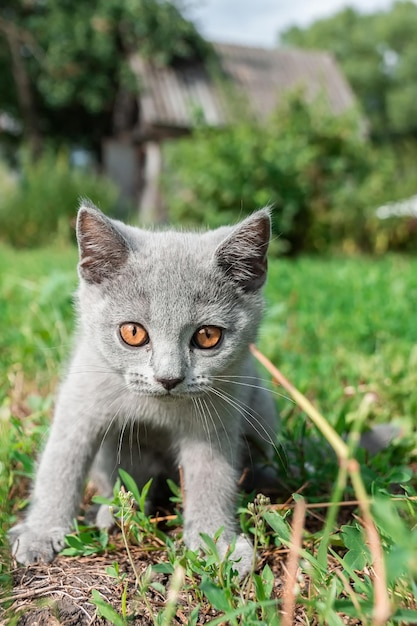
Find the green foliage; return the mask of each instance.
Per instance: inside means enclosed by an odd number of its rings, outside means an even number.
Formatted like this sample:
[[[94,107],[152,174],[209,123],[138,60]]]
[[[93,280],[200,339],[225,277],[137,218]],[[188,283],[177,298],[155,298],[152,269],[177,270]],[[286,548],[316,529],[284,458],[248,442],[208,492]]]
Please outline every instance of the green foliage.
[[[17,247],[31,247],[44,245],[53,241],[68,243],[74,239],[74,222],[77,208],[81,197],[90,197],[105,213],[116,206],[118,191],[111,182],[93,173],[71,167],[67,155],[63,152],[56,154],[51,151],[45,153],[40,159],[34,162],[25,155],[23,159],[20,178],[16,182],[0,199],[0,236],[2,240]]]
[[[416,136],[417,124],[414,113],[417,85],[417,55],[414,43],[417,26],[417,5],[409,0],[401,0],[393,3],[389,9],[366,14],[353,8],[345,8],[329,18],[318,20],[307,28],[293,27],[280,35],[281,43],[309,49],[329,50],[334,54],[360,101],[375,136],[382,138],[400,136]]]
[[[72,296],[76,283],[76,268],[77,256],[75,248],[55,247],[38,253],[30,250],[18,251],[0,246],[0,321],[2,329],[0,336],[0,362],[10,386],[18,385],[19,377],[26,377],[33,381],[39,390],[51,387],[58,373],[57,366],[67,356],[70,345],[70,334],[73,327],[73,300]],[[0,394],[6,394],[7,387],[0,387]]]
[[[343,559],[345,566],[353,570],[363,570],[371,561],[369,550],[366,545],[366,538],[364,534],[364,530],[357,524],[351,525],[353,526],[345,525],[341,527],[341,533],[344,545],[348,549]]]
[[[0,472],[0,557],[2,564],[0,571],[0,582],[10,557],[5,532],[14,520],[18,510],[26,505],[26,499],[19,495],[19,486],[25,485],[32,478],[36,454],[45,436],[53,401],[50,391],[56,380],[58,363],[63,361],[69,349],[69,334],[72,327],[73,308],[71,294],[74,288],[76,275],[75,269],[76,257],[75,249],[61,249],[18,252],[0,245],[0,351]],[[16,409],[23,409],[28,418],[16,415]],[[4,574],[4,586],[8,582]]]
[[[302,251],[327,251],[331,249],[385,251],[399,236],[396,229],[389,230],[375,216],[375,208],[395,195],[396,184],[404,191],[403,181],[398,179],[393,158],[387,153],[375,152],[359,132],[360,122],[355,114],[334,118],[319,102],[314,106],[307,106],[300,95],[294,94],[265,125],[246,120],[224,129],[199,128],[192,137],[173,144],[167,150],[168,165],[165,186],[172,221],[180,223],[218,225],[235,221],[242,214],[268,204],[273,206],[273,228],[276,238],[272,243],[272,250],[296,253]],[[415,241],[414,229],[406,230],[400,239],[402,246]]]
[[[159,538],[162,543],[166,543],[170,541],[168,537],[160,531],[156,523],[146,514],[145,505],[152,483],[152,479],[147,482],[140,491],[135,482],[127,472],[119,468],[119,474],[123,484],[123,488],[119,479],[115,484],[113,498],[107,498],[99,496],[94,496],[93,501],[98,504],[110,507],[114,516],[116,522],[120,527],[124,536],[137,545],[144,545],[148,544],[148,549],[152,550],[155,547],[153,543],[155,537]]]
[[[92,527],[81,525],[75,522],[74,532],[65,537],[65,541],[68,547],[64,548],[61,553],[66,556],[89,556],[95,554],[99,554],[103,553],[110,548],[108,532],[104,529],[97,529],[96,527]]]
[[[122,99],[134,116],[136,109],[135,99],[140,87],[129,66],[129,56],[136,53],[160,63],[209,54],[209,48],[190,21],[183,18],[176,2],[164,0],[130,0],[122,3],[117,0],[75,3],[60,0],[26,3],[19,0],[3,0],[0,9],[0,109],[14,114],[23,124],[25,132],[96,147],[104,136],[108,135],[114,122],[114,112]],[[13,41],[19,49],[24,47],[24,54],[20,54],[20,66],[13,62]],[[23,82],[27,85],[25,95],[19,88]]]
[[[292,261],[284,258],[270,264],[266,293],[267,305],[258,345],[299,389],[310,397],[339,433],[346,432],[355,415],[367,407],[361,418],[364,426],[378,422],[399,422],[405,434],[410,431],[417,408],[417,376],[416,359],[417,329],[412,312],[417,306],[417,278],[415,260],[399,256],[387,256],[377,260],[364,258],[302,258]],[[299,442],[311,440],[311,430],[303,424],[305,420],[294,405],[283,398],[280,403],[285,423],[291,423],[290,430]],[[317,471],[331,459],[324,458],[321,450],[313,442],[306,452]],[[317,465],[311,460],[317,456]],[[300,458],[300,467],[306,465]]]
[[[38,84],[44,100],[53,106],[66,105],[77,102],[93,112],[107,109],[116,85],[120,85],[134,92],[138,90],[134,77],[130,76],[126,55],[131,52],[139,52],[144,56],[160,63],[170,62],[174,58],[186,58],[204,50],[204,43],[191,23],[185,20],[173,2],[148,0],[138,0],[122,3],[113,0],[97,3],[93,6],[87,3],[75,7],[71,4],[49,0],[34,12],[31,24],[32,31],[45,46],[46,62]],[[68,23],[73,27],[68,33]]]

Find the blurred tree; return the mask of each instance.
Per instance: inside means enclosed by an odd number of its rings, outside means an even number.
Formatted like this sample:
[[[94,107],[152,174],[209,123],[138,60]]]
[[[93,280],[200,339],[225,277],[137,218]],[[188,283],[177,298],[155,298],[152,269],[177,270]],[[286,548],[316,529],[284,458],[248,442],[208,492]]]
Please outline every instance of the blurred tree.
[[[328,19],[319,20],[306,29],[292,27],[280,35],[280,43],[299,47],[325,49],[333,52],[361,103],[370,123],[373,136],[382,139],[411,136],[417,138],[417,118],[415,114],[415,104],[417,100],[417,48],[415,44],[417,29],[417,6],[412,0],[401,0],[394,3],[389,10],[366,14],[362,14],[351,8],[344,9]]]
[[[126,121],[120,114],[121,109],[131,111],[131,117],[136,115],[135,95],[139,87],[130,72],[128,58],[131,53],[138,52],[161,63],[168,63],[175,59],[203,56],[208,53],[209,47],[196,30],[193,24],[182,17],[179,6],[175,1],[159,0],[99,0],[93,3],[67,0],[2,0],[0,7],[0,111],[8,112],[22,122],[33,151],[39,151],[41,136],[82,143],[88,140],[97,148],[101,138],[115,126],[121,131]]]

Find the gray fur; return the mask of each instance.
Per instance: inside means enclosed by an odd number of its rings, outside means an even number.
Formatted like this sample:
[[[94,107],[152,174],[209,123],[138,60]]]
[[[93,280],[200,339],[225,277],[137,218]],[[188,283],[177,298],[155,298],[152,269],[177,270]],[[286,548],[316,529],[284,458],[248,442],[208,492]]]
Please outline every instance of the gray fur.
[[[77,233],[80,250],[78,304],[78,334],[75,351],[59,392],[51,433],[39,464],[30,507],[24,521],[12,529],[13,554],[24,565],[37,560],[50,561],[62,545],[77,512],[85,479],[89,471],[103,495],[110,495],[120,466],[132,474],[141,487],[148,479],[175,475],[177,464],[183,467],[185,490],[185,541],[193,550],[201,545],[200,533],[214,534],[221,526],[225,528],[218,545],[224,554],[235,533],[234,506],[242,453],[242,435],[254,436],[263,447],[275,437],[276,421],[273,403],[256,376],[248,345],[255,341],[263,307],[261,287],[266,277],[266,252],[271,228],[268,209],[258,211],[235,227],[225,227],[203,233],[143,231],[109,219],[89,203],[84,203],[78,214]],[[195,330],[208,324],[224,328],[222,341],[217,348],[202,350],[190,345]],[[139,322],[147,329],[151,342],[141,347],[126,346],[119,336],[119,325],[125,322]],[[253,548],[247,539],[239,535],[234,556],[241,575],[251,567]],[[111,525],[109,511],[101,508],[96,521],[102,526]],[[176,381],[169,392],[160,381]]]

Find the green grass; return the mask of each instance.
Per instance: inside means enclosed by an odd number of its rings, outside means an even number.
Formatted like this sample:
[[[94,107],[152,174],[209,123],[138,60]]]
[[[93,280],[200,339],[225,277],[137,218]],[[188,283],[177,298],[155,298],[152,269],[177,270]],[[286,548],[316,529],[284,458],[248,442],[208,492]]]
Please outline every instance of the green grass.
[[[76,285],[76,267],[77,253],[74,247],[44,249],[40,251],[17,251],[0,245],[0,475],[0,581],[9,582],[7,574],[9,558],[7,542],[5,534],[19,508],[24,505],[19,496],[28,479],[33,473],[34,459],[47,430],[52,407],[52,391],[57,381],[61,364],[68,353],[73,325],[72,293]]]
[[[75,288],[77,279],[76,269],[77,253],[73,247],[20,252],[0,245],[0,323],[2,331],[0,335],[0,366],[3,373],[15,373],[19,371],[29,380],[46,383],[58,374],[61,362],[67,353],[73,321],[72,294]]]
[[[413,259],[392,256],[376,260],[363,258],[325,259],[304,258],[297,261],[279,261],[272,264],[267,291],[267,307],[261,345],[277,365],[281,365],[301,390],[313,395],[326,415],[331,419],[344,386],[366,384],[374,385],[387,401],[387,416],[416,412],[417,390],[409,399],[410,405],[398,407],[398,393],[383,388],[405,376],[411,391],[417,379],[417,371],[410,381],[408,370],[414,370],[417,357],[417,326],[415,319],[417,300],[417,262]]]
[[[417,623],[416,591],[417,561],[416,495],[417,421],[417,259],[397,256],[382,258],[307,258],[271,261],[266,295],[267,307],[258,345],[294,385],[312,400],[340,435],[347,437],[352,428],[364,430],[378,423],[394,423],[401,435],[384,451],[374,458],[358,450],[357,455],[368,492],[386,499],[378,499],[373,509],[388,567],[387,584],[395,615],[388,624]],[[7,584],[9,563],[5,532],[24,503],[27,477],[33,473],[33,459],[47,430],[53,390],[70,347],[73,324],[72,294],[76,285],[76,250],[69,248],[16,252],[0,246],[0,376],[3,383],[0,389],[0,531],[1,561],[0,580]],[[309,619],[321,624],[342,624],[341,615],[357,617],[357,607],[335,571],[338,567],[361,608],[363,624],[371,624],[372,586],[370,576],[370,558],[360,524],[345,516],[344,525],[335,525],[328,556],[333,568],[324,570],[316,560],[322,525],[307,520],[300,575],[311,581],[308,590],[300,586],[297,602]],[[165,572],[190,600],[188,624],[197,623],[198,607],[213,607],[222,620],[232,624],[281,623],[269,603],[272,592],[269,564],[241,586],[227,567],[219,576],[215,544],[209,543],[205,562],[185,550],[179,552],[168,535],[158,535],[158,542],[166,541]],[[288,494],[302,487],[308,502],[329,500],[338,470],[334,453],[301,411],[292,401],[281,397],[279,404],[283,422],[281,466],[290,468],[285,478]],[[283,516],[259,503],[254,508],[243,503],[242,524],[255,534],[261,555],[289,543],[288,512]],[[125,603],[121,613],[96,594],[92,600],[104,615],[111,616],[115,624],[128,623],[129,613]],[[142,539],[152,541],[153,526],[143,519],[143,514],[127,512],[129,534],[140,528]],[[145,608],[149,602],[150,577],[140,576],[136,586]],[[156,613],[154,623],[169,624],[176,610],[175,603]],[[345,488],[344,497],[353,497],[352,488]],[[127,505],[115,495],[122,512]],[[391,501],[392,493],[407,499]],[[101,536],[97,543],[107,549],[107,544]],[[272,568],[275,557],[268,556]],[[73,549],[81,543],[73,540]]]

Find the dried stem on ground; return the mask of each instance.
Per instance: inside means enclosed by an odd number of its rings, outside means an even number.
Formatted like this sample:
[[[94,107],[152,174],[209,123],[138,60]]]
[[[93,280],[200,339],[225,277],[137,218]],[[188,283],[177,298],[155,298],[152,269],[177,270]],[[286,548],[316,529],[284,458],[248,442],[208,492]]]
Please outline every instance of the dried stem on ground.
[[[282,599],[282,626],[292,626],[294,623],[294,615],[296,603],[296,594],[297,574],[299,567],[299,560],[301,549],[306,510],[305,500],[298,500],[295,505],[290,542],[290,547],[286,567],[286,573]]]

